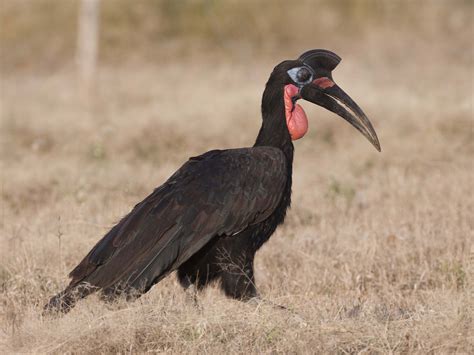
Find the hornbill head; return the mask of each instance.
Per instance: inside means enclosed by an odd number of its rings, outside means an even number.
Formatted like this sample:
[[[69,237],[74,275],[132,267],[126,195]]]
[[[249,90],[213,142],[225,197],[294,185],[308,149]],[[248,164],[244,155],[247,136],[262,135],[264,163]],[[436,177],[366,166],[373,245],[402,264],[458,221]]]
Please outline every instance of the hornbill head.
[[[367,138],[377,150],[381,151],[380,144],[376,133],[370,121],[362,110],[332,79],[332,72],[341,60],[339,56],[327,50],[315,49],[303,53],[296,61],[285,61],[275,68],[284,69],[280,73],[285,75],[280,76],[284,84],[284,91],[285,111],[288,129],[293,140],[301,138],[306,132],[308,126],[306,116],[301,106],[297,105],[296,101],[301,98],[323,107],[335,113],[347,121]]]

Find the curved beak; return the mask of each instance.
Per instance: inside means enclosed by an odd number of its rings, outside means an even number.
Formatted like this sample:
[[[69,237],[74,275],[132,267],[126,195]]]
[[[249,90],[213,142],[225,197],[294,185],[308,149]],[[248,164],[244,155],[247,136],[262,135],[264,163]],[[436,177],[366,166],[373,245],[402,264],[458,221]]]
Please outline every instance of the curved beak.
[[[380,144],[376,133],[370,121],[362,110],[349,96],[328,77],[319,77],[302,88],[300,92],[301,98],[323,107],[335,113],[347,121],[366,137],[380,153],[381,149]]]

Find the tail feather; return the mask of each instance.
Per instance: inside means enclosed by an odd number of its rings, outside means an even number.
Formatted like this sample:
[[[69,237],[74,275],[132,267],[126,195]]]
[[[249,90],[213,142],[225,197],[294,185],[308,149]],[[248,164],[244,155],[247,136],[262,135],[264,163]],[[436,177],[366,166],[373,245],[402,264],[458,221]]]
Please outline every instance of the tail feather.
[[[98,289],[87,284],[81,284],[76,286],[67,288],[51,298],[48,303],[44,306],[43,310],[43,314],[68,313],[75,305],[79,300],[86,297]]]

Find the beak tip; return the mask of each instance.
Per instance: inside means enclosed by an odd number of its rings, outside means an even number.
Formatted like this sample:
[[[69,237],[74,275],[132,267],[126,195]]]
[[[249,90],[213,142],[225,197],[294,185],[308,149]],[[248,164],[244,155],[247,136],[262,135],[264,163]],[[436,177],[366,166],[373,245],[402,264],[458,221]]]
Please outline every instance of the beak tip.
[[[373,143],[373,144],[377,151],[380,152],[382,151],[381,148],[379,141],[378,140],[374,142]]]

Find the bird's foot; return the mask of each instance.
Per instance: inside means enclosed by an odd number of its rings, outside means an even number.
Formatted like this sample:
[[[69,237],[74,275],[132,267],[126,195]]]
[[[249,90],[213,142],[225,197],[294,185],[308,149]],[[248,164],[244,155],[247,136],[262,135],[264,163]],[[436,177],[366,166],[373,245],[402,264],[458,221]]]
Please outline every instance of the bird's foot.
[[[249,298],[247,301],[247,303],[256,305],[257,306],[265,305],[269,305],[275,308],[284,310],[288,310],[288,308],[284,306],[273,302],[269,300],[263,298],[259,296],[254,296],[256,297]]]
[[[257,308],[261,306],[262,305],[268,305],[276,309],[284,311],[291,314],[293,319],[298,322],[300,326],[305,327],[307,326],[307,323],[301,315],[293,310],[287,307],[269,300],[267,299],[262,298],[259,296],[258,296],[250,298],[247,302],[250,304],[253,304],[257,306]]]

